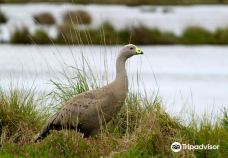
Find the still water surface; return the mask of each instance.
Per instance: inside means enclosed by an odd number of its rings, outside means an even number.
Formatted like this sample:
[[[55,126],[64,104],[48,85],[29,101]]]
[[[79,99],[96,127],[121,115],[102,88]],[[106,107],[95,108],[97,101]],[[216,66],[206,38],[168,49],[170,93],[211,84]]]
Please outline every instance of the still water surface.
[[[202,46],[143,46],[144,55],[140,56],[135,56],[129,59],[126,65],[129,76],[130,89],[137,91],[146,91],[147,95],[152,95],[157,92],[168,111],[177,114],[184,114],[188,111],[201,115],[206,112],[215,114],[220,113],[224,106],[228,109],[228,47]],[[115,61],[119,46],[102,47],[98,46],[87,46],[83,47],[75,46],[24,46],[0,45],[0,86],[6,90],[12,83],[20,86],[29,87],[33,86],[39,91],[50,92],[53,87],[50,83],[50,79],[56,80],[61,78],[61,72],[64,70],[71,71],[73,67],[83,68],[82,55],[86,59],[94,73],[98,78],[99,82],[103,85],[115,78]]]

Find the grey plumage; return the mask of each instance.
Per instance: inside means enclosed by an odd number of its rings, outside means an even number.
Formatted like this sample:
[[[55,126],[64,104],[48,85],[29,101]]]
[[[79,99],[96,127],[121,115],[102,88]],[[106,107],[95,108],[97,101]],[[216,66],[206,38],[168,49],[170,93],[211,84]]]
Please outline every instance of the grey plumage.
[[[41,131],[34,140],[36,141],[43,138],[49,134],[49,131],[53,129],[60,130],[64,128],[70,129],[74,129],[85,134],[85,136],[91,136],[96,134],[99,130],[103,123],[108,122],[115,116],[123,104],[127,95],[128,91],[128,82],[127,75],[125,67],[125,63],[128,58],[134,55],[143,54],[141,50],[134,45],[130,44],[125,46],[121,49],[116,62],[116,79],[109,84],[103,87],[98,89],[85,92],[78,95],[74,97],[65,103],[61,109],[48,120],[46,124]]]

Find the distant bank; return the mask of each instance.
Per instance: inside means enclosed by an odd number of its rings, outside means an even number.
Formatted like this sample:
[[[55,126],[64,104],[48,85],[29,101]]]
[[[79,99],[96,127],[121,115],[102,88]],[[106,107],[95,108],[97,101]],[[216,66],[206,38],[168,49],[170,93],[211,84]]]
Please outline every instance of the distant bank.
[[[0,42],[4,43],[23,44],[50,44],[54,43],[59,44],[125,44],[130,42],[137,44],[146,45],[167,44],[171,45],[175,44],[196,45],[203,44],[224,45],[228,44],[228,21],[226,20],[228,15],[228,5],[214,5],[176,6],[153,6],[147,5],[134,7],[130,7],[122,5],[77,5],[68,3],[60,4],[52,4],[42,3],[36,4],[30,3],[25,5],[19,4],[0,4]]]

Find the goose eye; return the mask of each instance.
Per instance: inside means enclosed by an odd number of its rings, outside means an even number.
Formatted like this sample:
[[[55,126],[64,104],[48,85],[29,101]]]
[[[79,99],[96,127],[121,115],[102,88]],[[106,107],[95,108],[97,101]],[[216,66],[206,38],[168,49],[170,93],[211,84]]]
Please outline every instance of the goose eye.
[[[130,47],[131,51],[133,48],[134,47]]]

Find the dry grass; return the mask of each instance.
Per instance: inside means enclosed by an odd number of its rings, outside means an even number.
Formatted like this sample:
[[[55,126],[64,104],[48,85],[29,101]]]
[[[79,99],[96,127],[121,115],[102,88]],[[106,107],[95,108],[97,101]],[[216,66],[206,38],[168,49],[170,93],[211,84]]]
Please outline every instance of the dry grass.
[[[0,131],[1,135],[1,141],[0,156],[3,157],[60,157],[106,157],[129,158],[135,157],[139,158],[150,157],[205,157],[211,158],[218,157],[228,157],[228,136],[227,121],[223,127],[220,121],[212,123],[206,119],[199,121],[197,126],[194,121],[187,125],[183,125],[177,118],[173,117],[166,113],[162,107],[160,102],[157,97],[151,99],[143,98],[137,94],[130,94],[125,104],[118,115],[101,129],[101,133],[95,137],[83,138],[83,134],[70,130],[52,131],[50,135],[41,142],[35,144],[30,142],[31,138],[37,132],[47,115],[42,115],[40,110],[36,111],[34,99],[30,92],[26,93],[21,91],[12,91],[9,96],[2,92],[0,101],[1,105],[0,112],[1,127]],[[170,149],[170,145],[175,141],[192,144],[220,144],[219,150],[214,151],[204,150],[199,150],[195,151],[183,150],[178,153],[173,153]],[[66,95],[66,91],[60,94],[61,98]],[[67,97],[75,95],[71,92]],[[58,88],[61,88],[61,83],[58,83]]]

